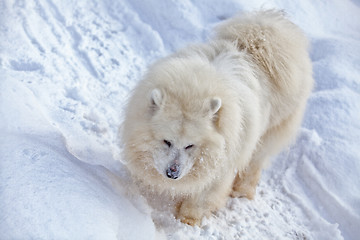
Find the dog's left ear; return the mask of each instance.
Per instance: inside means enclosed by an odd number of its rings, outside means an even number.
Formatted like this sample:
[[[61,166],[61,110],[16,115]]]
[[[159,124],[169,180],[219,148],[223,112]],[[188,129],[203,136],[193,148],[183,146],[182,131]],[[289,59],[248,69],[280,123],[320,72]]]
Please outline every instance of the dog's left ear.
[[[215,97],[211,99],[210,100],[210,107],[209,112],[211,116],[214,116],[220,109],[222,105],[222,102],[220,98],[216,97]]]

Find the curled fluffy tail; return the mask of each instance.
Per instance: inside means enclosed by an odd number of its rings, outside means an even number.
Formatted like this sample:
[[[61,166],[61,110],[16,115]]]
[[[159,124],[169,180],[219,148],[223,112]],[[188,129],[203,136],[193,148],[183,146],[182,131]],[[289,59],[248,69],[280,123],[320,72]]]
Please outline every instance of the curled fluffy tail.
[[[216,38],[235,42],[239,50],[248,52],[253,58],[256,64],[260,66],[263,70],[270,78],[276,86],[282,88],[284,85],[301,84],[291,81],[291,77],[294,71],[298,71],[302,64],[310,62],[307,51],[308,46],[308,42],[302,31],[294,24],[287,19],[283,11],[270,10],[258,12],[240,15],[230,19],[219,25],[216,29]],[[288,64],[290,62],[293,64]]]

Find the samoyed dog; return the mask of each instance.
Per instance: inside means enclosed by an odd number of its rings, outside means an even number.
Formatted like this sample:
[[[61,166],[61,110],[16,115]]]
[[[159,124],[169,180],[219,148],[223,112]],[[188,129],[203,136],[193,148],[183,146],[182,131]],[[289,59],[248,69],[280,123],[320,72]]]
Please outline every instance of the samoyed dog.
[[[135,181],[146,189],[171,196],[177,202],[176,217],[186,224],[199,225],[202,218],[225,205],[228,196],[253,198],[262,169],[267,165],[269,157],[275,155],[294,138],[301,123],[304,111],[313,83],[311,62],[307,51],[308,42],[301,30],[284,16],[283,12],[272,10],[238,15],[221,23],[215,30],[214,37],[206,43],[192,45],[154,63],[134,90],[127,107],[121,134],[124,145],[124,157],[128,162],[127,166]]]

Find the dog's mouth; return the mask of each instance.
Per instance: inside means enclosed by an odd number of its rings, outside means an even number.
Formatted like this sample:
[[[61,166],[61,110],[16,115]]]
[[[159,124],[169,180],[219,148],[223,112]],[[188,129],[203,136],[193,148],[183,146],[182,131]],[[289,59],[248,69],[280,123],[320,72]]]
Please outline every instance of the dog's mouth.
[[[176,162],[175,162],[169,166],[166,171],[166,176],[169,178],[174,179],[174,180],[179,178],[180,174],[180,165]]]

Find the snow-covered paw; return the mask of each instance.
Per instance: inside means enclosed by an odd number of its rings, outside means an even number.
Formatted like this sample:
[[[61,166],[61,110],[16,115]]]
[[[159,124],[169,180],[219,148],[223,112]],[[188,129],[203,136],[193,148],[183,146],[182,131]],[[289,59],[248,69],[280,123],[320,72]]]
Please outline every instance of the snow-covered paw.
[[[241,191],[232,191],[230,195],[231,197],[236,198],[248,198],[249,200],[253,200],[255,195],[255,191],[239,192]]]
[[[246,186],[248,187],[240,186],[242,187],[238,186],[235,189],[235,186],[230,194],[231,197],[236,198],[245,198],[243,197],[250,199],[248,200],[253,200],[255,196],[256,192],[256,187]]]
[[[250,200],[254,199],[256,192],[256,190],[260,175],[260,173],[259,169],[255,169],[255,171],[252,171],[244,172],[241,177],[237,176],[233,185],[232,192],[231,190],[230,196],[236,198],[244,197],[250,199]]]
[[[189,217],[182,217],[181,216],[180,221],[183,223],[193,226],[200,226],[201,222],[201,219],[197,219]]]
[[[201,223],[202,217],[204,216],[203,211],[199,208],[197,208],[193,207],[190,201],[184,201],[180,207],[177,215],[177,219],[186,224],[193,226],[199,226]]]

